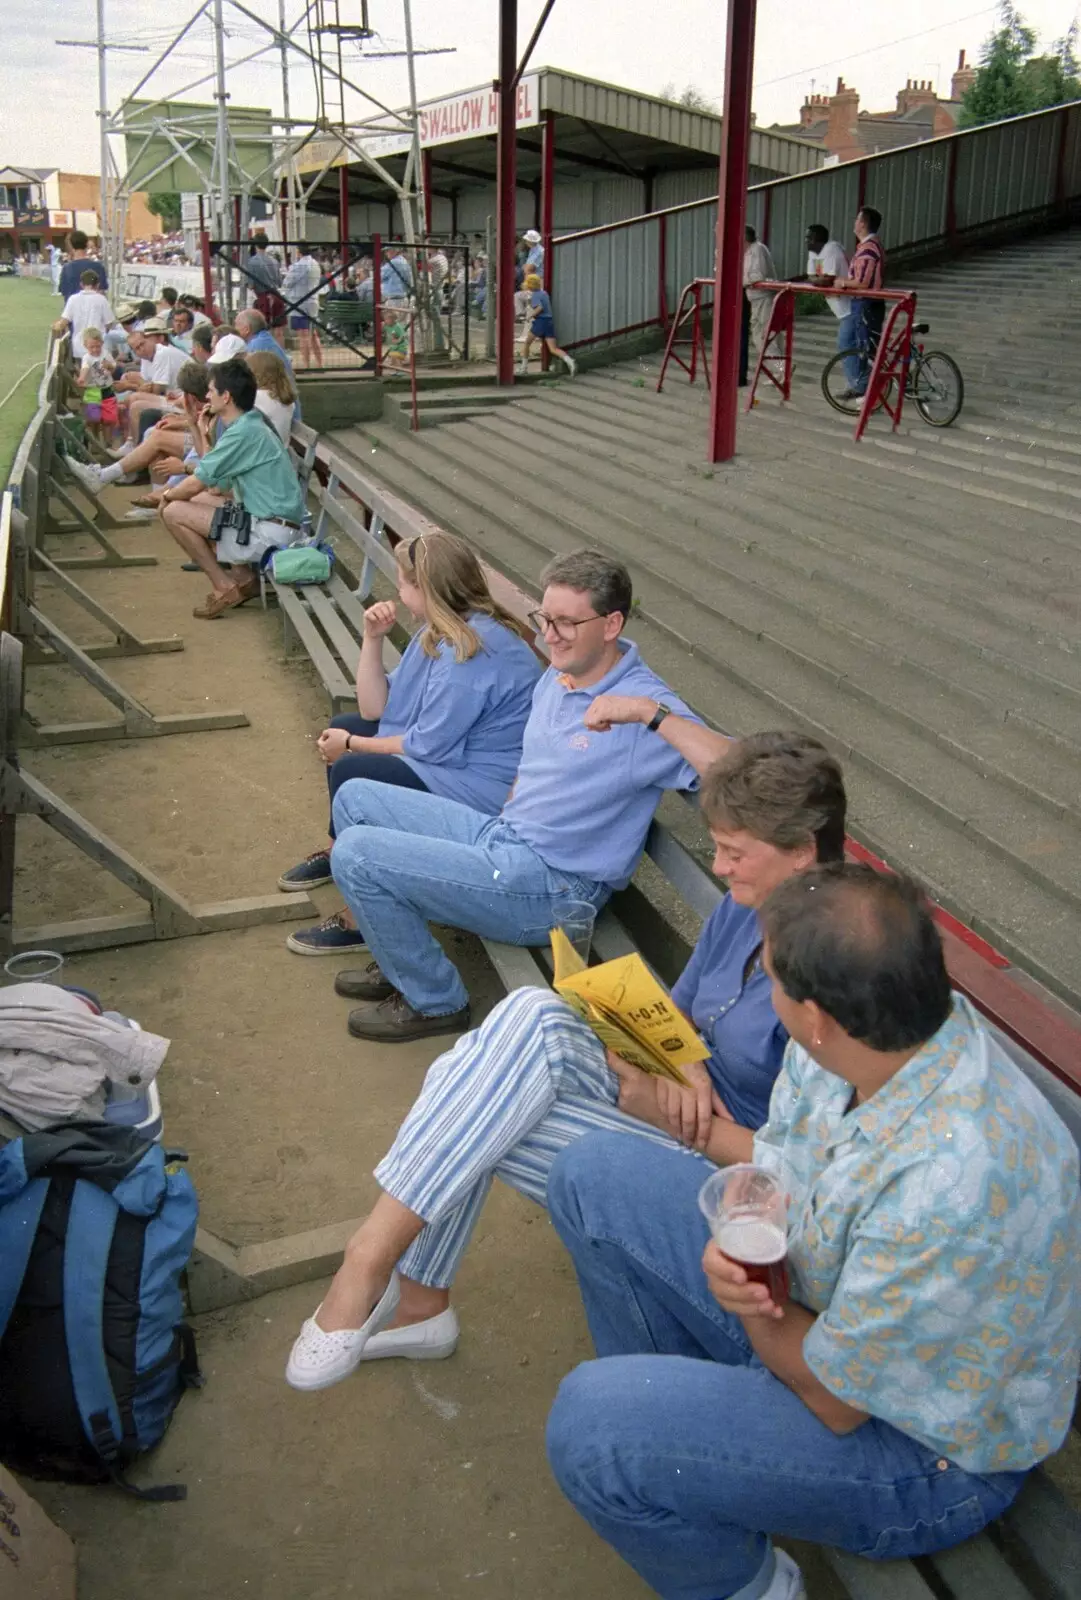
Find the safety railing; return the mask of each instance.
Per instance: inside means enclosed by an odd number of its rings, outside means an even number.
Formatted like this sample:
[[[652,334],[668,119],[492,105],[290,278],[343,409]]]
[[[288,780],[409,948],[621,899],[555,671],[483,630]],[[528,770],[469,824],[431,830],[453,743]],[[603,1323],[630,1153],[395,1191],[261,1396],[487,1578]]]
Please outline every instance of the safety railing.
[[[882,239],[892,265],[1032,225],[1064,220],[1081,211],[1081,106],[1080,102],[964,131],[881,154],[752,187],[747,195],[747,221],[770,247],[779,279],[793,277],[805,270],[807,226],[819,222],[844,239],[861,204],[872,204],[883,214]],[[552,239],[545,254],[560,340],[565,347],[578,348],[666,328],[685,285],[714,273],[717,200],[706,199]]]

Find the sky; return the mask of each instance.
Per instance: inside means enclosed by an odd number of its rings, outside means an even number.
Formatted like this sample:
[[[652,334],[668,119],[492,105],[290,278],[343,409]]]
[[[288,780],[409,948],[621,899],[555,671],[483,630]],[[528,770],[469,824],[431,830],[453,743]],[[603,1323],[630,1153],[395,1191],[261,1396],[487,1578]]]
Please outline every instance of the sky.
[[[873,4],[859,9],[859,27],[843,26],[844,9],[795,5],[792,0],[758,0],[754,103],[759,125],[795,121],[806,92],[833,92],[839,74],[859,90],[861,109],[889,110],[906,78],[930,78],[945,94],[961,48],[974,60],[995,22],[998,7],[969,0],[908,0],[904,8]],[[96,0],[5,0],[0,79],[0,163],[98,173],[97,67],[95,51],[58,45],[57,39],[93,39]],[[725,7],[719,0],[677,0],[664,7],[642,0],[557,0],[532,64],[557,67],[651,94],[690,83],[719,103],[723,93]],[[419,57],[416,63],[419,99],[430,98],[490,81],[496,71],[497,0],[412,0],[414,47],[454,47],[455,53]],[[197,7],[196,0],[104,0],[107,38],[118,44],[148,46],[146,51],[117,50],[108,54],[109,104],[116,106]],[[213,66],[210,26],[201,21],[151,82],[156,94],[176,93]],[[274,55],[229,74],[232,102],[281,109],[280,62]],[[408,101],[404,59],[360,62],[355,52],[348,75],[391,107]],[[1046,45],[1067,31],[1078,0],[1018,0],[1021,12]],[[369,0],[369,21],[380,37],[369,49],[397,50],[403,45],[403,0]],[[226,0],[230,58],[239,59],[268,39]],[[294,55],[290,78],[294,117],[311,116],[314,104],[310,67]],[[531,32],[541,0],[519,0],[521,47]],[[243,0],[249,11],[275,21],[279,0]],[[351,93],[345,111],[351,122],[373,113],[373,108]],[[342,21],[359,19],[361,0],[339,0]],[[284,0],[288,25],[301,13],[304,0]],[[210,83],[189,96],[210,98]]]

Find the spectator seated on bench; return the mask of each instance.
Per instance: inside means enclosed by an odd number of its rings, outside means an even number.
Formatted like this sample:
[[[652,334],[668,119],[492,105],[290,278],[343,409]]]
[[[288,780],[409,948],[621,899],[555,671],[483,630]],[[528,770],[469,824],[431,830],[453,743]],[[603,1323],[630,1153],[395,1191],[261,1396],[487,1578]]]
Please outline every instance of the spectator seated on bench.
[[[258,567],[268,553],[296,541],[308,515],[295,469],[275,430],[255,407],[256,380],[244,360],[233,359],[210,364],[207,406],[195,423],[201,457],[191,477],[162,491],[161,504],[166,527],[184,551],[207,574],[213,588],[204,605],[193,610],[194,617],[211,620],[242,604],[258,592]],[[233,502],[224,506],[207,490],[231,489]],[[216,420],[224,425],[221,437],[211,444],[211,428]]]
[[[288,448],[296,410],[296,390],[289,370],[279,352],[258,351],[254,353],[249,350],[244,358],[255,377],[257,385],[256,406],[273,426],[284,446]]]
[[[348,1375],[362,1360],[396,1356],[431,1359],[452,1354],[459,1332],[448,1293],[495,1175],[543,1206],[550,1164],[558,1150],[598,1128],[621,1134],[623,1159],[632,1176],[645,1138],[675,1151],[677,1139],[721,1165],[751,1159],[752,1132],[764,1122],[788,1037],[771,1004],[770,981],[762,968],[759,908],[777,884],[819,862],[840,861],[844,849],[845,796],[840,766],[818,742],[799,734],[765,733],[728,744],[702,780],[701,804],[715,844],[714,873],[729,880],[729,893],[710,916],[672,996],[692,1020],[711,1050],[708,1062],[685,1069],[689,1088],[644,1073],[610,1053],[562,999],[545,988],[519,988],[431,1068],[420,1095],[375,1175],[385,1192],[346,1249],[345,1260],[315,1317],[306,1323],[289,1363],[288,1382],[299,1388],[321,1388]],[[700,725],[670,715],[650,737],[694,745],[706,731]]]
[[[376,960],[351,991],[369,1003],[351,1012],[348,1029],[359,1038],[394,1041],[461,1031],[469,1024],[468,996],[456,970],[426,925],[431,920],[518,945],[543,945],[567,901],[586,902],[599,909],[634,873],[654,810],[665,788],[696,789],[698,773],[676,750],[641,727],[623,726],[604,736],[588,732],[585,717],[593,698],[609,692],[651,696],[659,710],[692,715],[641,659],[636,646],[620,638],[631,604],[631,581],[625,567],[596,552],[581,551],[552,562],[544,573],[543,609],[529,618],[549,645],[551,664],[535,690],[516,783],[498,817],[439,795],[399,792],[362,780],[342,785],[333,803],[336,838],[330,866],[359,930],[359,942]],[[713,755],[723,741],[706,733]]]
[[[291,380],[295,382],[292,360],[288,353],[269,329],[266,316],[257,309],[240,311],[235,315],[236,334],[244,340],[249,353],[263,352],[277,356],[285,365]],[[285,318],[283,313],[281,327],[285,327]]]
[[[564,1380],[548,1422],[548,1452],[557,1480],[575,1507],[659,1595],[805,1600],[797,1565],[770,1545],[772,1536],[812,1541],[880,1560],[927,1555],[974,1536],[1013,1502],[1027,1471],[1061,1445],[1075,1405],[1081,1328],[1078,1148],[1055,1112],[950,986],[937,930],[918,890],[903,879],[851,865],[816,869],[778,886],[761,913],[775,1011],[791,1037],[765,1125],[753,1139],[754,1162],[781,1176],[789,1196],[787,1258],[791,1297],[781,1306],[712,1242],[696,1201],[709,1164],[669,1148],[644,1144],[631,1164],[622,1141],[605,1133],[585,1138],[555,1158],[547,1190],[553,1222],[574,1259],[597,1356]]]
[[[175,388],[180,369],[189,358],[184,350],[172,344],[164,320],[153,318],[142,323],[140,353],[142,367],[135,393],[131,394],[126,405],[127,447],[134,448],[143,434],[163,412],[174,408],[168,393]]]
[[[183,410],[162,417],[146,434],[142,442],[118,461],[103,468],[96,463],[84,464],[69,456],[68,465],[85,489],[95,497],[110,483],[130,481],[133,475],[145,470],[154,475],[165,475],[170,481],[179,482],[194,468],[205,440],[198,427],[198,419],[207,401],[210,369],[190,359],[178,372],[176,387]],[[155,506],[159,504],[161,491],[156,489],[132,502],[137,506]]]
[[[363,640],[356,678],[358,712],[336,716],[320,736],[317,748],[326,765],[331,804],[344,782],[360,779],[432,794],[492,816],[502,807],[518,769],[524,731],[541,667],[519,624],[493,597],[475,554],[457,537],[440,531],[397,545],[398,591],[403,605],[423,626],[413,637],[397,667],[388,676],[383,663],[384,641],[397,620],[394,602],[382,601],[365,611]],[[289,948],[304,955],[337,955],[365,944],[349,913],[337,913],[318,926],[293,933],[286,941]],[[330,851],[335,835],[332,817],[328,845],[282,875],[278,888],[294,892],[331,882]]]

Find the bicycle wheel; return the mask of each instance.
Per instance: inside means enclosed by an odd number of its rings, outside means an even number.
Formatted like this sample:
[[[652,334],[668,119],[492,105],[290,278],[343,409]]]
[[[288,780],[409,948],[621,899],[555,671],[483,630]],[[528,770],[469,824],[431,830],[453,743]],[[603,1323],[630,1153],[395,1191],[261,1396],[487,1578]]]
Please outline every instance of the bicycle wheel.
[[[961,371],[952,358],[942,352],[930,352],[920,359],[913,377],[913,398],[919,414],[928,425],[941,428],[951,425],[961,411],[964,400],[964,385]]]
[[[838,352],[826,364],[822,372],[821,386],[824,397],[833,409],[846,416],[858,416],[862,404],[862,395],[846,400],[841,397],[849,389],[849,381],[845,369],[845,363],[860,354],[857,349],[852,349]]]
[[[863,395],[857,395],[850,399],[842,398],[850,386],[843,363],[859,354],[856,349],[839,352],[827,362],[822,374],[821,385],[824,396],[833,408],[844,415],[854,417],[859,415],[863,404]],[[887,384],[885,398],[889,399],[893,392],[892,380]],[[882,403],[881,398],[875,407],[876,411]]]

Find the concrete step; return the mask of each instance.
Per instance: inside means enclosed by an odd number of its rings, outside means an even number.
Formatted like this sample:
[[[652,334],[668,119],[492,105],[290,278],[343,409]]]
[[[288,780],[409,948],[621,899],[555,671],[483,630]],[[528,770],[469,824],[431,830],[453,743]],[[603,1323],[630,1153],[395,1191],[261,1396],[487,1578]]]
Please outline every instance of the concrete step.
[[[939,808],[921,798],[918,785],[888,782],[875,754],[865,752],[856,727],[840,735],[763,678],[761,661],[742,649],[722,665],[707,656],[681,631],[657,626],[650,616],[636,616],[631,630],[658,671],[729,731],[797,724],[817,733],[845,759],[856,834],[896,865],[909,867],[947,907],[1073,1003],[1081,999],[1081,918],[1064,900],[1051,898],[1016,864],[1003,860],[958,819],[947,820]],[[466,500],[459,492],[472,475],[429,458],[429,446],[439,436],[407,439],[380,425],[386,444],[371,455],[365,432],[357,435],[358,460],[413,503],[475,543],[496,566],[535,593],[537,567],[554,549],[574,547],[558,528],[539,530],[527,498],[509,495],[502,517],[478,510],[473,496]],[[789,686],[798,696],[803,676],[794,672]],[[342,432],[335,439],[345,449],[351,435]],[[895,748],[894,756],[903,765],[906,752]]]
[[[779,628],[776,594],[768,597],[737,586],[733,574],[718,573],[717,597],[703,598],[703,551],[665,548],[663,569],[658,563],[658,545],[645,530],[620,517],[618,530],[611,510],[595,513],[540,474],[534,482],[547,485],[542,510],[535,502],[531,525],[554,542],[557,524],[559,540],[622,552],[636,579],[648,618],[680,639],[688,628],[710,644],[697,646],[729,671],[750,654],[766,657],[770,681],[788,680],[792,694],[800,683],[805,701],[842,728],[858,721],[895,781],[914,786],[925,804],[980,835],[990,850],[1042,881],[1049,892],[1069,898],[1081,913],[1081,862],[1070,853],[1081,846],[1081,821],[1054,797],[1023,789],[1020,777],[1005,786],[980,756],[944,734],[931,741],[917,718],[907,715],[887,682],[898,677],[850,644],[846,667],[845,649],[812,628],[800,632],[798,616],[790,610]],[[466,442],[477,430],[471,424],[458,431],[453,441],[437,435],[428,446],[426,468],[441,456],[443,470],[469,474],[461,495],[487,516],[505,518],[516,502],[508,504],[507,479],[529,491],[535,469],[513,449],[506,460],[484,444]],[[1056,878],[1045,877],[1041,862],[1029,854],[1029,844],[1034,837],[1055,854]],[[905,769],[887,754],[896,739],[906,747]]]

